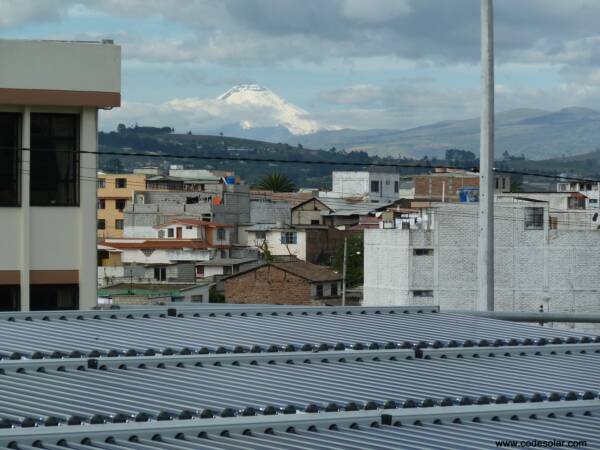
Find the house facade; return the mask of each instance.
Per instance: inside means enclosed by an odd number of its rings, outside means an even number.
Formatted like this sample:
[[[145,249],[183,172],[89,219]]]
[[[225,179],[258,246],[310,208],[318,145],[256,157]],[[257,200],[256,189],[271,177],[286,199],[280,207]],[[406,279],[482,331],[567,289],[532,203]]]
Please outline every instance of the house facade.
[[[124,209],[133,202],[133,193],[145,190],[145,185],[146,175],[126,173],[120,174],[113,174],[99,173],[97,177],[97,229],[99,238],[105,238],[122,237],[124,233]]]
[[[0,40],[0,58],[3,62],[0,77],[0,221],[0,310],[89,309],[97,304],[96,274],[96,184],[98,109],[120,107],[120,48],[110,41],[90,42]]]
[[[225,298],[227,303],[278,304],[305,305],[340,305],[341,299],[342,277],[328,268],[296,260],[279,262],[269,262],[231,276],[224,279],[225,291]]]
[[[600,209],[600,182],[578,182],[572,181],[570,182],[563,182],[557,183],[557,192],[561,193],[570,192],[578,192],[586,197],[586,208],[589,209],[595,208],[596,209]]]

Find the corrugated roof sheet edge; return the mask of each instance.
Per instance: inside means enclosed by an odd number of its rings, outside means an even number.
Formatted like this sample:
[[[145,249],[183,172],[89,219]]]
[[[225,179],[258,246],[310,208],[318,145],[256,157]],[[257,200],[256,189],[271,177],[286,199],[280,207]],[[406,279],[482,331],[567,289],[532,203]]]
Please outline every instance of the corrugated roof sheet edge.
[[[161,422],[133,422],[114,424],[92,425],[68,425],[57,427],[43,427],[0,430],[0,445],[32,445],[37,441],[46,444],[57,444],[64,439],[80,442],[85,439],[102,442],[110,437],[127,440],[134,436],[151,440],[156,434],[175,438],[179,433],[192,433],[197,434],[201,432],[218,435],[226,431],[231,433],[249,430],[262,433],[268,429],[285,431],[292,427],[296,429],[307,429],[312,426],[326,429],[333,425],[339,426],[392,424],[405,422],[412,423],[419,421],[426,423],[432,423],[437,420],[448,421],[458,420],[471,421],[476,418],[493,418],[528,417],[533,414],[538,415],[578,413],[582,414],[588,412],[600,413],[600,400],[579,400],[575,401],[548,402],[531,404],[485,405],[450,407],[437,407],[415,410],[393,410],[390,415],[382,410],[309,414],[239,417],[232,418],[196,419]]]

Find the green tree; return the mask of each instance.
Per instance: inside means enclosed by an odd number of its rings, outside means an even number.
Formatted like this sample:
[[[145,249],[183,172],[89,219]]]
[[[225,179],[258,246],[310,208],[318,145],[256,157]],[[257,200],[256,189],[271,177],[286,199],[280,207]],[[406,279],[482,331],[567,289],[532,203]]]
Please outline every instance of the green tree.
[[[355,287],[363,284],[363,273],[364,269],[363,264],[363,257],[364,253],[363,246],[363,234],[358,234],[349,236],[347,242],[347,262],[346,281],[347,287]],[[336,249],[336,253],[332,265],[332,269],[341,274],[343,273],[343,267],[344,247],[342,240]]]
[[[259,189],[266,190],[270,190],[276,192],[292,192],[296,189],[295,185],[291,179],[287,175],[275,172],[265,175],[259,180],[256,186]]]

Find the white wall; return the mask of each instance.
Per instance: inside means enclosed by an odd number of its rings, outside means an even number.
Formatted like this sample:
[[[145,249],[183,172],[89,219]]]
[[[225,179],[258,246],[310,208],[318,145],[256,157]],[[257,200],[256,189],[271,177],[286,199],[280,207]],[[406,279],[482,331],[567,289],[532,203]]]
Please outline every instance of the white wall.
[[[443,309],[475,309],[477,294],[477,205],[449,204],[435,208],[436,227],[433,231],[411,230],[365,230],[365,271],[364,306],[387,304],[437,304]],[[600,312],[600,249],[600,231],[548,230],[548,212],[546,210],[543,230],[525,230],[523,210],[519,205],[496,205],[495,226],[496,249],[495,256],[495,289],[497,310],[537,311],[541,304],[546,311]],[[414,298],[414,290],[433,290],[434,298]],[[416,249],[433,249],[433,256],[417,256],[412,252]]]
[[[0,61],[10,61],[10,64],[3,64],[0,73],[0,88],[25,89],[43,89],[81,91],[120,92],[120,68],[121,54],[119,46],[96,43],[83,43],[71,42],[0,39]]]
[[[332,189],[331,196],[335,197],[368,196],[371,201],[392,201],[400,198],[399,192],[395,192],[395,182],[400,182],[400,175],[394,173],[372,172],[340,171],[334,171],[332,174]],[[371,193],[371,181],[379,181],[379,192],[375,193]]]
[[[270,230],[266,232],[266,242],[270,253],[274,256],[294,256],[301,260],[306,261],[306,250],[307,252],[306,233],[302,230],[289,230],[297,232],[297,244],[288,244],[286,245],[281,243],[281,231]],[[256,232],[248,231],[248,245],[254,247],[261,248],[264,241],[256,238]]]

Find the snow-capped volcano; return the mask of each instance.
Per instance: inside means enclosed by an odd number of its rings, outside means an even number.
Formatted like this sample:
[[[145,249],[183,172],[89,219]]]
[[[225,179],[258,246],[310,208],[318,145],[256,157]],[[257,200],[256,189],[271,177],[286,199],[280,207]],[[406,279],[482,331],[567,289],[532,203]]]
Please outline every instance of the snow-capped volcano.
[[[307,112],[300,108],[287,102],[269,89],[256,84],[241,84],[232,88],[217,98],[217,102],[227,105],[248,115],[238,122],[242,128],[247,129],[261,127],[281,126],[287,128],[292,134],[301,135],[314,133],[324,128],[315,121],[310,119]]]

